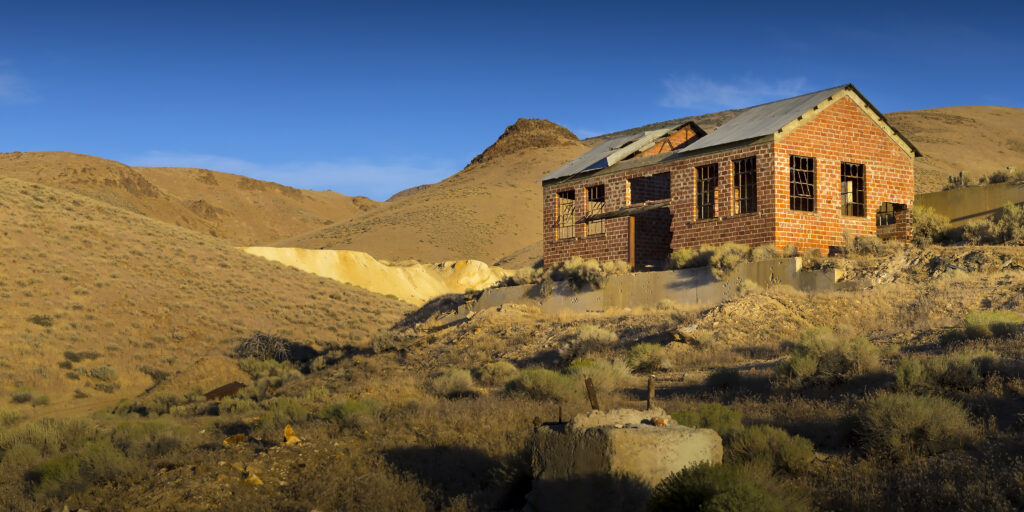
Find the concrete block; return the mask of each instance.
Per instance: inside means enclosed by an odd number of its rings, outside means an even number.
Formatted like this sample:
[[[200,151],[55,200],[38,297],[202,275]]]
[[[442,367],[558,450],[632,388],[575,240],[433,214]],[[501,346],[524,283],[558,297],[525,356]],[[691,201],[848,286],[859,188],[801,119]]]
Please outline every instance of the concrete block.
[[[618,409],[606,413],[594,412],[578,416],[566,424],[550,424],[539,427],[534,437],[532,457],[534,484],[528,502],[534,510],[582,511],[643,509],[651,489],[664,478],[677,471],[703,462],[720,463],[723,455],[722,440],[714,430],[679,426],[662,410],[643,411]]]

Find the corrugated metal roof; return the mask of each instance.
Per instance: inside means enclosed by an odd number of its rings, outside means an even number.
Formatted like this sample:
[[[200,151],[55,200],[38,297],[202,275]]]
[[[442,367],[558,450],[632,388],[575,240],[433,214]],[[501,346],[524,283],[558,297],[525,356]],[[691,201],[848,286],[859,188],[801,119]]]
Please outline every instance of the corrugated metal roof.
[[[541,181],[546,181],[601,169],[614,165],[634,153],[648,149],[659,139],[681,128],[685,123],[664,128],[626,135],[604,141],[589,151],[564,165],[555,171],[543,177]]]
[[[844,85],[752,107],[738,115],[708,135],[699,139],[689,146],[677,151],[677,155],[770,135],[834,94],[843,90],[848,86]]]

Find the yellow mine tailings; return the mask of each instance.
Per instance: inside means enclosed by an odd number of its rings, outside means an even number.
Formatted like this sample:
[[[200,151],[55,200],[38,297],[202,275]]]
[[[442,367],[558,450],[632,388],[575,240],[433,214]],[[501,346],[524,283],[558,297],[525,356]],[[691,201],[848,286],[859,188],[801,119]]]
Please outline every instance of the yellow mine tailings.
[[[412,304],[421,305],[433,298],[442,295],[486,288],[498,282],[512,273],[498,267],[491,267],[481,261],[469,260],[431,264],[392,265],[380,262],[367,253],[343,250],[314,250],[298,248],[263,247],[241,247],[244,252],[274,261],[327,278],[358,286],[380,294],[392,295]]]

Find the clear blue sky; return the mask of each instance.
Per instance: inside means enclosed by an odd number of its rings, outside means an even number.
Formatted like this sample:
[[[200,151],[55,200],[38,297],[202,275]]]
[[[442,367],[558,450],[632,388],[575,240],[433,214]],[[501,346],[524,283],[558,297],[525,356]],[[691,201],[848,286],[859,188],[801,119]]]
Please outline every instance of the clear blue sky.
[[[136,165],[200,166],[303,187],[384,198],[405,187],[437,181],[459,170],[519,117],[541,117],[557,122],[584,137],[666,119],[746,106],[852,81],[882,112],[973,104],[1024,107],[1024,2],[877,2],[756,3],[659,1],[648,3],[469,2],[462,4],[382,2],[8,2],[0,10],[0,151],[64,150],[101,156]]]

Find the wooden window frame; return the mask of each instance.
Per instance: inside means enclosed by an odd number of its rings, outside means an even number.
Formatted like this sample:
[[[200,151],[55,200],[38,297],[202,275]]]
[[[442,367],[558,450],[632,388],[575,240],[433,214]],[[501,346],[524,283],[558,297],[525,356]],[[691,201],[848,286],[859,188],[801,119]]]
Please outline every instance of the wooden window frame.
[[[570,189],[556,192],[556,203],[555,207],[556,217],[556,240],[575,239],[575,190]]]
[[[696,187],[696,215],[698,220],[713,219],[716,215],[716,194],[719,174],[718,173],[719,163],[710,164],[699,166],[695,168]]]
[[[590,216],[605,213],[606,207],[605,184],[600,184],[585,188],[586,200],[584,206],[584,216]],[[600,220],[588,221],[585,226],[585,235],[590,236],[605,235],[605,219],[598,219]]]
[[[841,213],[843,216],[866,217],[866,204],[865,181],[866,172],[864,164],[841,162],[840,177],[840,195]]]

